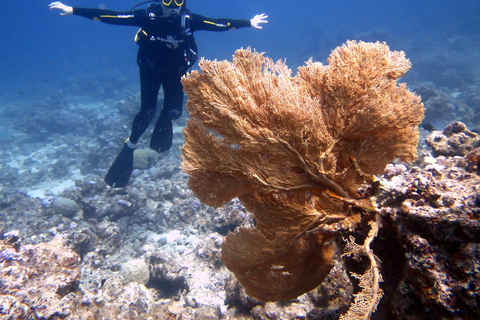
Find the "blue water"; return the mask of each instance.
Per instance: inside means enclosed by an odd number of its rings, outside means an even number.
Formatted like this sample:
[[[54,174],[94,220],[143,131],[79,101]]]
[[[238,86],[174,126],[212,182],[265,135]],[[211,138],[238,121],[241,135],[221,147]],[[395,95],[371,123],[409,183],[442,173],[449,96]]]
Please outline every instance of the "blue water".
[[[313,56],[316,60],[325,61],[330,51],[348,39],[372,41],[386,41],[394,50],[404,50],[413,63],[415,73],[411,81],[434,81],[440,77],[435,71],[444,68],[454,68],[466,74],[462,78],[475,82],[479,79],[474,71],[478,66],[473,64],[479,60],[480,44],[480,0],[410,0],[396,1],[374,0],[313,0],[295,1],[275,0],[253,1],[190,0],[186,3],[193,12],[214,17],[226,17],[248,19],[259,13],[269,14],[269,23],[263,30],[243,29],[221,33],[207,32],[197,32],[196,36],[201,56],[211,59],[229,59],[237,48],[250,46],[276,59],[286,58],[288,64],[294,68]],[[137,28],[107,25],[76,16],[59,16],[57,11],[48,11],[49,1],[14,1],[2,1],[0,17],[0,29],[2,33],[0,44],[0,95],[16,95],[23,98],[37,97],[52,91],[65,89],[75,77],[89,78],[92,74],[103,79],[120,79],[118,86],[138,87],[138,73],[135,58],[137,47],[133,40]],[[127,11],[137,1],[133,0],[66,0],[65,4],[84,7],[103,7],[114,10]],[[91,88],[85,85],[86,96]]]

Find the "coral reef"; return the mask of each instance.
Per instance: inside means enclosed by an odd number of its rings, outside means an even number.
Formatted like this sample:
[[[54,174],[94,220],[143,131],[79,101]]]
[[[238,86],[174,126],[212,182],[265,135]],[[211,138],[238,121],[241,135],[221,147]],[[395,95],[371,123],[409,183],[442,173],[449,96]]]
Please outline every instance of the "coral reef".
[[[186,176],[177,170],[168,177],[158,175],[157,170],[170,170],[173,160],[158,168],[143,170],[134,180],[133,185],[120,192],[106,189],[101,181],[92,177],[77,181],[76,187],[58,195],[75,200],[83,214],[70,218],[54,213],[48,196],[42,199],[33,199],[23,194],[1,193],[1,233],[14,229],[20,230],[3,235],[0,265],[7,267],[24,260],[22,247],[46,248],[36,252],[49,253],[48,249],[56,248],[68,255],[74,254],[66,246],[74,250],[81,259],[78,265],[79,274],[77,290],[66,296],[76,298],[65,306],[76,306],[66,319],[95,319],[94,315],[105,318],[140,319],[268,319],[336,319],[348,309],[357,283],[349,278],[347,271],[361,274],[369,266],[368,262],[340,258],[345,241],[339,239],[333,258],[334,266],[318,287],[292,301],[263,303],[250,297],[220,261],[220,247],[227,232],[240,226],[249,227],[255,225],[251,216],[236,198],[216,210],[200,204],[186,186]],[[420,149],[421,156],[415,165],[397,162],[387,165],[382,176],[377,177],[380,184],[375,200],[381,208],[382,226],[371,247],[382,262],[383,282],[379,284],[385,294],[371,319],[477,319],[480,315],[475,307],[480,303],[478,268],[480,264],[478,224],[480,206],[478,160],[473,150],[466,156],[457,155],[432,157],[429,149]],[[145,286],[135,281],[125,285],[119,273],[122,264],[134,259],[144,259],[151,271],[149,281]],[[139,203],[135,213],[114,220],[118,197],[127,197],[133,203]],[[367,227],[356,229],[354,235],[359,244],[368,236]],[[53,310],[62,298],[54,295],[55,299],[44,302],[43,308]],[[36,292],[38,282],[25,282],[24,291]],[[14,303],[11,292],[1,293],[0,300]],[[43,278],[51,276],[56,269],[53,264],[44,270]],[[50,241],[59,234],[64,241],[54,247]],[[1,282],[2,286],[15,284],[20,273],[12,273],[13,282]],[[106,212],[105,216],[87,215],[92,211]],[[21,317],[23,311],[17,309],[16,318]],[[152,185],[152,178],[158,182]],[[1,305],[10,308],[11,304]]]
[[[480,137],[475,133],[467,129],[466,125],[461,122],[453,122],[446,126],[442,133],[441,131],[436,131],[427,137],[427,144],[432,147],[434,156],[465,156],[474,149],[480,147]]]
[[[76,294],[79,290],[80,274],[80,258],[76,253],[66,247],[61,238],[56,238],[50,242],[36,245],[19,246],[18,239],[12,239],[7,235],[6,239],[0,241],[0,250],[1,254],[0,261],[0,276],[1,280],[0,291],[0,318],[5,319],[45,319],[64,318],[72,315],[76,308],[75,304]]]
[[[408,171],[381,179],[381,186],[376,196],[383,220],[383,226],[374,249],[383,263],[383,272],[385,280],[384,289],[389,299],[380,307],[378,319],[429,319],[433,318],[454,319],[477,319],[480,315],[477,307],[480,301],[479,291],[480,235],[480,178],[476,170],[471,170],[461,148],[458,148],[457,139],[451,139],[458,152],[449,157],[441,156],[431,158],[424,168],[413,167]],[[445,132],[454,127],[458,127],[460,123],[452,123],[446,127]],[[464,136],[461,131],[451,135]],[[431,138],[436,137],[438,133],[432,133]],[[395,247],[395,255],[391,254]],[[393,268],[389,273],[387,268]]]
[[[187,176],[180,171],[180,147],[184,142],[181,128],[186,121],[186,115],[175,122],[173,147],[170,151],[144,159],[141,168],[135,169],[130,184],[122,190],[111,190],[101,180],[128,133],[128,124],[138,109],[139,96],[134,85],[122,91],[107,79],[85,80],[72,78],[72,91],[83,93],[83,81],[103,83],[94,90],[109,88],[99,99],[86,96],[74,96],[55,87],[53,96],[43,89],[34,103],[26,93],[11,100],[2,100],[0,140],[7,142],[0,151],[0,313],[0,319],[35,319],[32,312],[58,314],[64,319],[321,319],[336,320],[349,309],[354,294],[359,292],[359,282],[348,275],[364,273],[371,265],[364,255],[360,262],[344,256],[346,240],[352,234],[358,244],[363,244],[370,230],[366,220],[352,233],[345,234],[335,240],[332,268],[319,286],[293,300],[264,303],[247,295],[245,289],[219,259],[225,235],[237,228],[251,228],[256,225],[253,216],[236,197],[217,209],[202,204],[187,186]],[[440,148],[428,145],[425,140],[430,133],[420,128],[419,156],[415,163],[391,162],[378,178],[375,200],[380,209],[381,228],[370,247],[381,260],[383,280],[379,286],[385,293],[372,319],[478,319],[480,265],[478,223],[480,200],[479,189],[480,149],[474,145],[478,138],[479,102],[478,85],[463,78],[460,85],[459,77],[442,79],[451,83],[450,87],[440,86],[436,77],[414,90],[426,105],[428,121],[440,130],[429,138],[443,135]],[[149,270],[149,281],[145,285],[135,281],[125,284],[120,272],[122,264],[139,259],[144,260]],[[60,197],[71,199],[78,207],[78,214],[71,216],[54,211],[53,202]],[[48,267],[41,263],[43,274],[36,274],[19,289],[5,292],[19,283],[24,271],[38,272],[33,262],[48,259]],[[77,256],[79,266],[65,269],[50,258],[53,248],[59,257]],[[444,128],[453,118],[469,125],[462,131],[444,136]],[[55,292],[53,284],[63,287],[78,274],[78,285],[63,297]],[[437,60],[428,68],[421,69],[416,58],[413,72],[424,71],[439,73]],[[51,278],[58,275],[46,289],[36,280]],[[34,311],[19,301],[17,293],[25,293],[23,300],[35,306]],[[421,47],[426,47],[423,42],[408,49],[409,58]],[[140,151],[148,147],[148,133],[140,141]],[[409,85],[413,84],[411,70],[407,75]],[[426,55],[431,59],[433,51],[442,49],[438,46]],[[450,152],[441,155],[431,148]],[[35,252],[34,259],[25,252]],[[13,272],[4,277],[5,269]],[[300,53],[299,62],[307,54]],[[361,191],[370,191],[362,184]],[[53,297],[47,301],[38,297]]]
[[[479,130],[478,124],[480,117],[479,99],[475,96],[479,89],[474,86],[469,86],[461,92],[456,85],[450,90],[440,89],[430,82],[428,83],[423,83],[415,88],[414,91],[416,94],[420,95],[425,106],[425,116],[424,123],[427,124],[442,127],[449,123],[454,119],[469,125],[472,129]]]

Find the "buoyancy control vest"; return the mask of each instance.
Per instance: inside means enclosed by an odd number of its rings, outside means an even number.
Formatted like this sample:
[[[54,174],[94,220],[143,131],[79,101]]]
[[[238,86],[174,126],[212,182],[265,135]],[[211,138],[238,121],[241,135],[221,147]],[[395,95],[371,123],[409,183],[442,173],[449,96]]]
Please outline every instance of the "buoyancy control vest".
[[[178,73],[183,74],[191,68],[197,60],[198,56],[198,49],[192,32],[190,28],[190,19],[189,10],[183,7],[180,15],[175,15],[165,16],[162,11],[161,6],[157,4],[151,4],[146,9],[145,13],[147,20],[145,24],[137,33],[135,37],[135,41],[139,46],[139,50],[137,58],[137,62],[139,66],[146,65],[153,69],[161,71],[180,72]]]

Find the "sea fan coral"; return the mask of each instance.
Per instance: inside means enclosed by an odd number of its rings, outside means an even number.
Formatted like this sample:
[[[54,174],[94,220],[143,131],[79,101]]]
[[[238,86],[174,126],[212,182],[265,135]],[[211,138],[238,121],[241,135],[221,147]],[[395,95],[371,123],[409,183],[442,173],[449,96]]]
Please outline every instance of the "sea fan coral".
[[[350,41],[333,51],[326,65],[310,60],[292,78],[292,72],[282,61],[274,62],[260,53],[242,49],[236,51],[232,62],[202,60],[199,64],[202,72],[194,71],[182,79],[189,100],[187,106],[190,118],[184,131],[185,139],[182,168],[189,176],[189,186],[203,203],[213,206],[219,206],[236,197],[255,215],[256,229],[241,229],[228,235],[222,249],[222,259],[228,268],[234,272],[249,294],[263,301],[291,299],[316,287],[330,271],[333,254],[331,240],[342,231],[354,228],[360,222],[360,213],[351,209],[351,204],[359,198],[358,189],[364,180],[350,161],[355,159],[359,167],[369,174],[380,173],[388,162],[397,157],[409,162],[415,158],[419,124],[423,117],[423,106],[419,97],[407,90],[405,84],[397,85],[397,79],[405,74],[411,65],[402,52],[391,52],[386,44]]]

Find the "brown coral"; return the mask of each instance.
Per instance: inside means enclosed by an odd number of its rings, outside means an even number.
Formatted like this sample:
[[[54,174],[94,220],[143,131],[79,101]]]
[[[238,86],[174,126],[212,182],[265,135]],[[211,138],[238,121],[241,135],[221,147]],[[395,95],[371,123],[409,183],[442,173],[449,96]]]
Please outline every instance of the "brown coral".
[[[184,131],[186,142],[182,149],[183,157],[182,169],[189,174],[189,186],[202,202],[217,207],[237,196],[254,215],[257,223],[256,230],[241,230],[228,235],[223,248],[222,259],[230,270],[234,271],[249,294],[262,300],[284,300],[293,298],[317,286],[329,271],[333,251],[328,240],[341,228],[353,227],[359,220],[358,214],[352,214],[347,203],[332,198],[329,193],[345,198],[355,199],[359,197],[357,190],[362,180],[350,163],[350,157],[355,158],[364,171],[373,174],[381,172],[387,163],[396,157],[408,161],[415,159],[418,136],[417,127],[423,116],[423,106],[418,97],[396,82],[411,67],[403,52],[391,52],[385,44],[350,41],[332,52],[327,66],[309,60],[292,78],[291,71],[282,61],[276,62],[248,49],[236,51],[232,62],[202,60],[199,64],[202,72],[193,72],[182,80],[189,99],[187,109],[191,117]],[[330,230],[329,235],[319,230]]]
[[[5,241],[0,241],[0,249],[2,253],[9,252],[8,259],[4,255],[1,259],[0,277],[1,281],[0,292],[0,318],[11,319],[45,319],[64,318],[70,316],[75,309],[73,298],[78,290],[80,278],[80,258],[76,253],[66,247],[62,238],[58,237],[51,242],[24,246],[19,249],[14,247]]]

